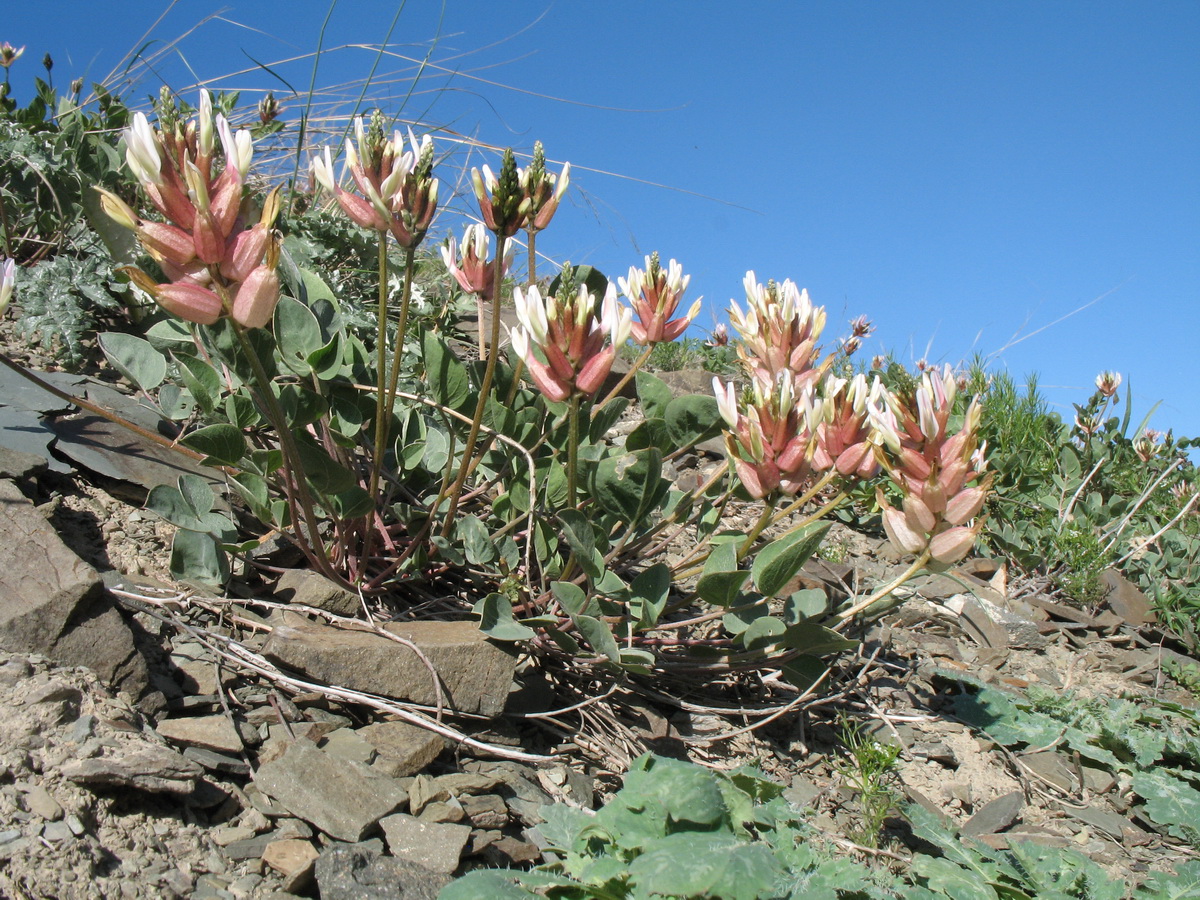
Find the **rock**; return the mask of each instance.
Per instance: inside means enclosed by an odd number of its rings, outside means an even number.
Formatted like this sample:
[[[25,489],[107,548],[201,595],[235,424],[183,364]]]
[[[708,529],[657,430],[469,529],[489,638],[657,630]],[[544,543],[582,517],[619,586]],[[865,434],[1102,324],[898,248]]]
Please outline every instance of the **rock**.
[[[542,855],[542,851],[537,844],[505,835],[487,845],[483,850],[484,859],[497,866],[506,867],[526,865],[538,862]]]
[[[1086,806],[1078,809],[1068,805],[1064,811],[1071,817],[1092,827],[1097,829],[1118,841],[1122,841],[1129,835],[1135,835],[1143,832],[1124,816],[1096,806]]]
[[[713,395],[713,373],[700,370],[679,370],[667,372],[655,372],[655,376],[666,384],[674,397],[698,394],[710,397]]]
[[[377,755],[377,749],[354,729],[348,728],[341,728],[332,731],[319,741],[318,746],[324,751],[332,756],[368,766],[372,763]]]
[[[443,738],[422,728],[400,721],[388,721],[369,724],[356,732],[375,749],[379,756],[372,765],[376,770],[393,777],[406,777],[420,772],[435,760],[444,747]]]
[[[226,715],[214,715],[160,720],[155,728],[159,735],[175,743],[227,753],[240,753],[243,749],[243,742],[233,722]]]
[[[1021,762],[1037,775],[1063,791],[1071,792],[1077,789],[1077,779],[1072,767],[1059,755],[1051,751],[1045,751],[1021,756]]]
[[[1013,791],[992,800],[979,809],[962,827],[962,834],[968,836],[998,833],[1012,826],[1019,816],[1024,806],[1024,797],[1022,791]]]
[[[1049,641],[1040,631],[1037,623],[985,598],[960,595],[946,601],[946,606],[959,612],[964,629],[982,646],[992,648],[1042,649]]]
[[[493,794],[475,796],[469,795],[459,798],[463,810],[475,828],[484,829],[498,829],[504,827],[508,822],[508,812],[507,807],[502,798]]]
[[[397,814],[381,819],[380,824],[384,831],[388,847],[393,856],[419,865],[436,872],[451,873],[457,868],[471,831],[470,826],[425,821],[406,814]]]
[[[273,841],[265,847],[261,859],[282,876],[284,890],[294,893],[306,890],[313,881],[315,866],[319,853],[309,841],[296,839]]]
[[[47,821],[56,821],[63,817],[64,810],[45,787],[39,785],[29,789],[25,797],[25,801],[28,811]]]
[[[0,543],[0,619],[0,647],[11,651],[40,653],[63,665],[90,667],[107,683],[147,701],[150,681],[146,663],[135,647],[134,634],[104,589],[99,574],[65,545],[48,522],[10,481],[0,481],[0,503],[5,511],[5,540]]]
[[[428,669],[412,650],[378,634],[313,624],[276,626],[261,652],[274,662],[330,684],[432,706],[438,699]],[[473,622],[426,621],[386,624],[385,629],[417,645],[435,668],[444,687],[445,702],[458,711],[496,717],[503,711],[515,669],[516,655],[489,641]]]
[[[153,793],[163,793],[181,795],[190,794],[195,790],[202,771],[201,767],[168,748],[149,744],[117,757],[101,757],[68,761],[61,769],[63,777],[72,782],[94,789],[130,788]]]
[[[276,584],[274,592],[278,598],[292,604],[314,607],[342,616],[351,617],[356,615],[362,610],[362,600],[358,595],[342,588],[320,574],[311,570],[293,569],[285,572]]]
[[[439,893],[451,880],[449,876],[426,869],[419,865],[400,859],[384,857],[381,851],[364,844],[336,844],[323,851],[316,864],[316,878],[320,900],[436,900]]]
[[[1101,574],[1100,581],[1105,590],[1103,605],[1130,626],[1137,627],[1154,623],[1158,620],[1152,603],[1139,588],[1114,569],[1108,569]]]
[[[46,459],[38,454],[24,452],[0,445],[0,479],[25,479],[38,476],[47,471],[49,467]]]
[[[397,782],[376,773],[366,766],[332,757],[308,741],[300,740],[292,744],[283,756],[260,767],[254,777],[255,784],[294,815],[307,821],[339,841],[358,841],[382,818],[408,802],[408,794]]]
[[[251,770],[247,761],[199,747],[188,747],[182,752],[185,757],[199,764],[206,770],[222,774],[243,777],[249,776]]]

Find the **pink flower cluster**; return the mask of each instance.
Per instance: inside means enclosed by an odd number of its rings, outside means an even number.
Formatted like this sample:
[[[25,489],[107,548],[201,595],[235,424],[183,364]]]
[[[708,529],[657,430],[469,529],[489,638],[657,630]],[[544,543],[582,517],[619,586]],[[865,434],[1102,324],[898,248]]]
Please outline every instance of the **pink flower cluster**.
[[[976,399],[968,406],[960,429],[951,435],[948,425],[958,386],[949,365],[939,373],[933,366],[926,369],[913,396],[902,400],[888,394],[884,404],[873,405],[870,411],[872,422],[890,453],[886,464],[890,477],[904,496],[899,508],[894,507],[878,492],[886,532],[894,546],[906,553],[920,553],[927,550],[934,561],[947,565],[961,559],[973,546],[983,522],[967,525],[982,509],[991,480],[986,474],[986,443],[979,443],[977,435],[982,410]]]
[[[272,228],[280,207],[277,192],[268,196],[257,222],[248,225],[243,209],[243,188],[253,152],[249,131],[233,132],[223,115],[213,116],[211,98],[202,90],[198,118],[188,122],[161,122],[159,130],[152,127],[143,113],[139,113],[124,134],[127,162],[150,202],[167,222],[144,221],[117,195],[101,190],[103,208],[116,222],[135,231],[144,249],[156,260],[170,281],[161,285],[139,269],[128,269],[131,279],[171,313],[191,322],[210,325],[226,314],[245,327],[260,327],[269,322],[279,296],[278,258],[279,242]],[[218,135],[222,154],[216,153]]]

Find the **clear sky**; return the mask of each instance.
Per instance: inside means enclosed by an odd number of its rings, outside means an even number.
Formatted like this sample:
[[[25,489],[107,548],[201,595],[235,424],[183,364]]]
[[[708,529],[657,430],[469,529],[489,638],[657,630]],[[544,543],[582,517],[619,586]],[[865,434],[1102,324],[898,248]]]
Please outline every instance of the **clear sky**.
[[[653,0],[449,0],[445,3],[408,1],[396,19],[391,50],[428,64],[410,95],[415,64],[393,56],[378,61],[376,97],[386,111],[526,152],[541,138],[551,159],[573,163],[571,197],[538,245],[555,259],[596,265],[614,279],[655,249],[693,275],[689,296],[705,296],[700,324],[710,329],[753,268],[762,280],[792,278],[828,309],[831,340],[860,312],[878,325],[863,352],[951,363],[982,352],[1019,379],[1034,370],[1055,407],[1069,416],[1101,369],[1117,369],[1133,387],[1136,418],[1162,400],[1152,425],[1200,436],[1200,3],[1182,0],[1008,2],[657,2]],[[395,0],[286,0],[182,0],[153,32],[147,55],[199,25],[143,77],[132,96],[144,99],[164,80],[179,90],[224,75],[215,87],[274,89],[292,123],[302,106],[283,82],[304,93],[323,26],[325,54],[315,77],[348,111],[377,54],[363,47],[384,41],[398,9]],[[59,87],[76,75],[107,76],[169,4],[150,0],[46,0],[6,6],[0,39],[29,48],[11,74],[19,96],[49,50]],[[457,182],[449,164],[441,174],[445,193]],[[440,226],[461,223],[452,203]]]

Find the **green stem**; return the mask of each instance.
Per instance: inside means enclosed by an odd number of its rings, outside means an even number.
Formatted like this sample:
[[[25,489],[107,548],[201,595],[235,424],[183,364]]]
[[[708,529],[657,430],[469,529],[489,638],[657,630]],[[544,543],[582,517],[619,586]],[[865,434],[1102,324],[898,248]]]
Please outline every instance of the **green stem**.
[[[528,237],[527,241],[528,257],[528,275],[527,286],[533,286],[537,282],[536,273],[536,252],[535,248],[537,231],[530,222],[527,228]]]
[[[285,416],[272,389],[272,381],[265,370],[243,327],[235,322],[230,322],[243,352],[251,367],[259,387],[260,402],[264,413],[277,432],[285,463],[286,475],[293,482],[308,534],[300,533],[312,551],[314,560],[326,575],[333,575],[338,581],[342,580],[330,564],[327,551],[321,537],[313,501],[292,433]]]
[[[569,416],[567,491],[567,508],[576,508],[577,496],[577,485],[578,463],[580,406],[582,398],[580,394],[574,392],[570,401]]]
[[[476,407],[463,451],[462,460],[457,477],[448,494],[449,503],[441,532],[441,537],[447,537],[452,529],[463,487],[470,472],[484,414],[495,374],[500,336],[500,307],[502,295],[503,263],[506,239],[502,233],[496,233],[497,243],[494,265],[493,297],[491,331],[491,351],[487,357],[484,375],[480,388]]]
[[[748,534],[745,541],[739,550],[737,556],[739,561],[744,559],[759,536],[771,521],[774,513],[773,503],[765,503],[763,511],[755,525]]]
[[[831,626],[831,630],[838,631],[847,624],[852,617],[874,605],[888,596],[924,568],[931,556],[930,550],[926,548],[903,573],[865,599],[842,611],[835,614],[836,624]]]
[[[390,416],[385,418],[387,395],[385,388],[387,381],[387,337],[386,333],[387,319],[387,250],[388,232],[379,232],[378,267],[377,330],[376,342],[377,364],[377,379],[374,452],[369,483],[369,495],[374,499],[377,493]]]

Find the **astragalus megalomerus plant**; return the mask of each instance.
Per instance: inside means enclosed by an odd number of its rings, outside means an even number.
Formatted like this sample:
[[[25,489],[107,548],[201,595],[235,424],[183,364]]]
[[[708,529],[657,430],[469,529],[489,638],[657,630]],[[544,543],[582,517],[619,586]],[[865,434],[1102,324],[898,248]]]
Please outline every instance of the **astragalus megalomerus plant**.
[[[829,511],[876,486],[892,542],[922,565],[950,563],[970,549],[986,485],[975,405],[955,429],[953,378],[927,374],[913,397],[891,395],[880,380],[855,371],[853,356],[871,325],[860,317],[845,338],[822,348],[827,315],[792,281],[745,280],[745,304],[729,309],[742,376],[708,394],[675,396],[643,366],[653,346],[682,338],[701,310],[682,262],[652,253],[614,284],[593,268],[564,266],[549,283],[536,277],[533,245],[563,212],[570,166],[550,165],[539,142],[521,166],[513,150],[470,174],[474,204],[459,240],[438,216],[444,207],[435,140],[376,113],[351,120],[343,147],[321,147],[310,156],[311,192],[301,207],[284,209],[284,193],[252,175],[254,144],[201,94],[197,115],[187,117],[170,95],[159,102],[157,121],[139,113],[121,136],[134,190],[103,194],[107,214],[136,235],[146,262],[125,272],[163,310],[146,340],[126,335],[101,338],[111,359],[178,424],[178,446],[220,468],[262,535],[280,532],[302,550],[310,566],[361,596],[366,609],[426,603],[443,615],[473,611],[493,639],[522,642],[541,658],[619,676],[736,678],[766,668],[806,690],[824,677],[823,656],[853,645],[840,633],[857,614],[878,604],[898,582],[835,609],[809,591],[782,597],[786,585],[821,544]],[[178,574],[220,583],[239,561],[243,574],[274,573],[253,554],[260,539],[215,510],[210,489],[188,478],[152,493],[149,506],[179,526],[174,563]],[[315,258],[313,216],[335,217],[377,259],[372,299],[341,291],[335,273],[304,266]],[[728,464],[682,487],[667,464],[723,432]],[[472,347],[450,317],[430,311],[477,304],[480,334]],[[629,385],[640,407],[640,421],[620,440],[612,431],[631,403]],[[618,353],[629,342],[644,350],[628,372],[617,372]],[[736,530],[726,513],[757,509],[756,525]],[[506,335],[499,312],[511,301],[518,322]],[[423,249],[438,229],[448,236],[437,253]],[[513,272],[520,243],[529,251],[525,272]]]

